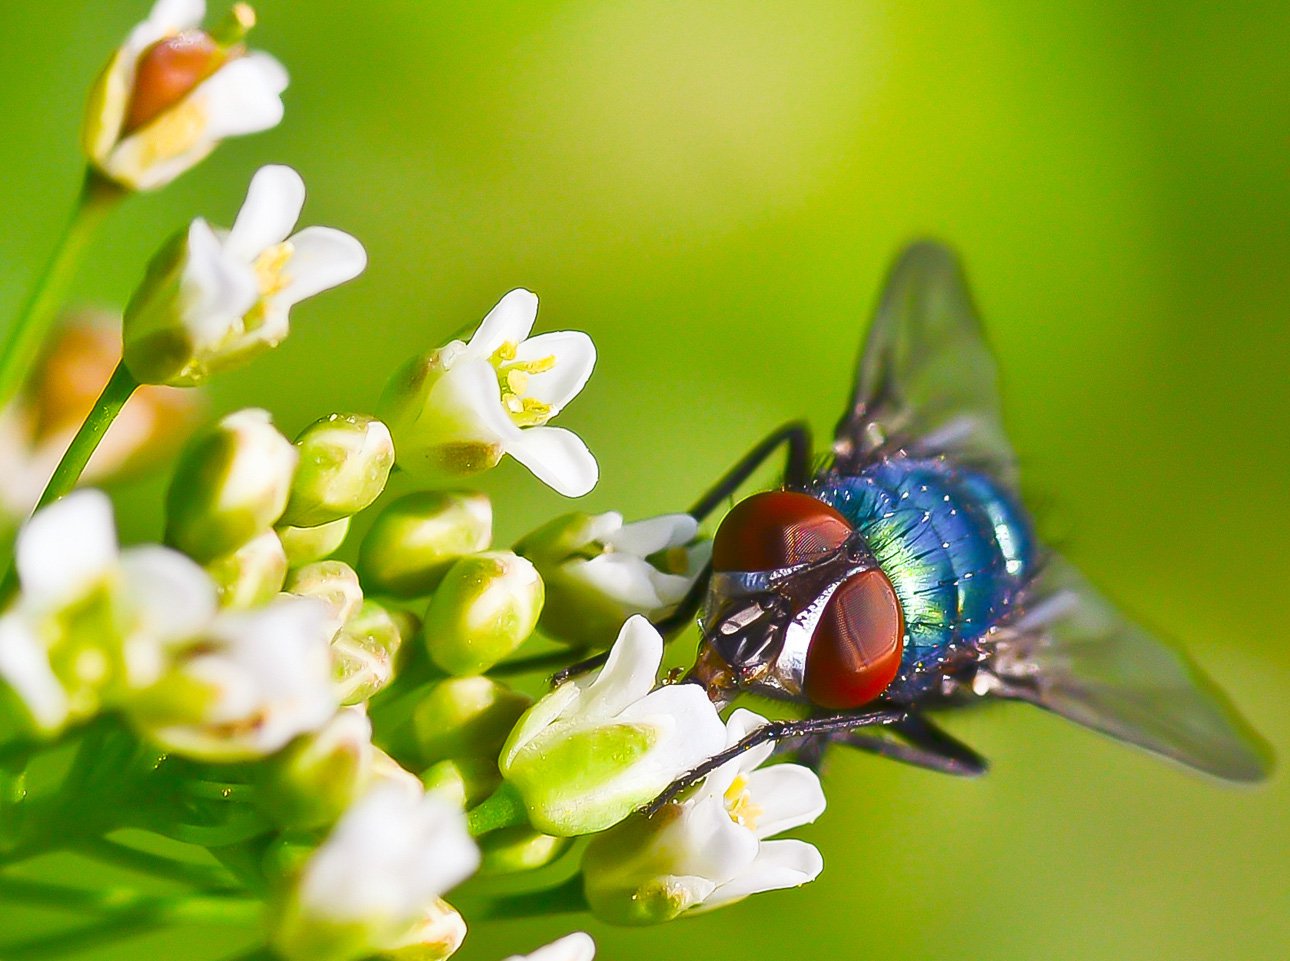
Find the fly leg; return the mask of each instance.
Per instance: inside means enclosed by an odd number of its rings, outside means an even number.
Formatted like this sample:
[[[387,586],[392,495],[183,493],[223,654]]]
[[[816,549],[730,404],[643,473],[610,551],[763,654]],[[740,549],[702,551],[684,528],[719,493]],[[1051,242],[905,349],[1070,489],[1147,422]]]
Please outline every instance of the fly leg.
[[[700,523],[736,491],[759,467],[782,447],[787,447],[784,480],[788,487],[803,487],[809,482],[811,474],[811,436],[809,427],[805,422],[795,421],[781,426],[765,438],[742,458],[688,509],[688,513]],[[666,641],[691,623],[702,604],[712,572],[708,564],[674,611],[653,624]],[[602,666],[608,657],[606,651],[562,669],[550,679],[553,686]]]
[[[754,730],[734,745],[711,757],[673,782],[643,810],[647,816],[653,816],[679,794],[701,781],[713,771],[749,750],[769,742],[846,732],[865,727],[897,725],[910,716],[906,711],[895,709],[881,709],[863,713],[824,716],[795,721],[772,721]]]
[[[827,744],[838,744],[936,772],[965,777],[980,776],[988,771],[988,762],[975,751],[945,732],[921,715],[910,714],[905,721],[890,726],[889,730],[905,743],[873,735],[842,732],[812,739],[799,750],[798,761],[818,770]]]

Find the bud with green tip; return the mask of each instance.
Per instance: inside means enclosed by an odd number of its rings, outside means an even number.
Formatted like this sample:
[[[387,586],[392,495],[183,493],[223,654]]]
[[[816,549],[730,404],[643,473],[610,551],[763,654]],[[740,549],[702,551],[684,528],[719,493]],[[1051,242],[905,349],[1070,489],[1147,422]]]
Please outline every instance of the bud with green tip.
[[[383,491],[394,461],[394,446],[389,430],[381,421],[364,415],[332,414],[309,425],[296,440],[300,460],[282,522],[295,527],[316,527],[355,514],[369,506]]]
[[[269,414],[260,409],[246,409],[227,416],[192,444],[179,463],[167,495],[167,541],[199,561],[208,562],[232,552],[275,525],[285,507],[298,457],[295,447],[273,427]]]
[[[220,607],[246,609],[264,605],[281,591],[288,571],[287,557],[280,541],[273,531],[266,531],[233,552],[208,563],[205,568],[217,585]]]
[[[550,636],[581,647],[603,647],[630,615],[643,614],[655,622],[671,613],[688,592],[710,558],[710,541],[696,542],[698,522],[688,514],[662,515],[626,525],[618,512],[598,514],[572,513],[554,520],[522,539],[514,549],[535,563],[548,589],[541,621],[542,630]]]
[[[257,803],[277,823],[285,827],[308,828],[334,823],[367,788],[372,780],[373,753],[371,722],[360,708],[344,708],[320,731],[300,737],[261,767],[253,768],[260,776],[256,794]]]
[[[290,571],[283,589],[290,594],[315,598],[323,602],[326,608],[333,637],[358,610],[363,601],[363,592],[357,575],[350,566],[340,561],[321,561]]]
[[[653,798],[678,777],[725,747],[725,729],[715,708],[699,685],[679,684],[654,688],[663,653],[661,636],[642,616],[634,616],[625,624],[601,671],[566,681],[537,702],[517,723],[499,757],[499,767],[506,782],[520,794],[531,824],[541,832],[564,837],[595,833],[610,827]]]
[[[443,760],[432,765],[422,774],[421,781],[428,793],[438,792],[460,808],[469,809],[478,805],[489,797],[500,787],[502,779],[493,758],[477,757],[460,757]]]
[[[411,724],[418,754],[426,764],[448,758],[484,757],[493,763],[515,723],[533,702],[530,698],[486,676],[449,678],[437,684],[413,709]]]
[[[394,678],[395,660],[403,640],[399,626],[383,606],[371,601],[363,601],[358,611],[346,621],[332,643],[333,668],[341,704],[351,705],[366,701],[386,686]]]
[[[568,849],[572,839],[543,834],[526,825],[520,825],[489,832],[479,842],[482,857],[480,871],[483,875],[504,875],[537,869],[551,863]]]
[[[349,531],[351,518],[345,517],[335,521],[313,527],[277,526],[276,532],[284,550],[290,569],[326,559],[342,545]]]
[[[460,557],[487,550],[492,539],[492,510],[487,496],[477,492],[451,491],[426,491],[407,495],[391,503],[377,518],[361,545],[357,568],[370,591],[408,598],[430,595],[452,565]]]
[[[516,650],[531,635],[537,624],[544,598],[543,583],[534,566],[528,561],[508,551],[482,553],[460,559],[450,569],[435,594],[427,611],[422,631],[431,659],[443,670],[458,676],[481,674]]]
[[[386,947],[379,953],[379,957],[388,961],[445,961],[459,949],[467,933],[466,924],[460,913],[443,899],[438,899],[426,911],[420,921],[399,941]]]

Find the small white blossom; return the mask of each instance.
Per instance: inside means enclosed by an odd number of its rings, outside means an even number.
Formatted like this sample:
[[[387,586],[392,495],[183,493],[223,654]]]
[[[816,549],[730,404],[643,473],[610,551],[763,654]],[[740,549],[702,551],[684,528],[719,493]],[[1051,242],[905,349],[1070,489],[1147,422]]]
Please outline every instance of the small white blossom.
[[[231,230],[219,231],[200,218],[193,221],[177,249],[163,251],[124,313],[125,363],[139,382],[187,386],[199,385],[213,373],[237,365],[279,344],[289,333],[289,310],[298,302],[357,277],[366,267],[366,253],[358,240],[337,229],[314,226],[291,234],[305,200],[304,182],[291,167],[270,164],[254,175],[245,201]]]
[[[36,730],[52,734],[68,723],[89,717],[102,706],[118,704],[157,679],[164,670],[170,645],[201,627],[215,612],[215,586],[199,567],[180,553],[154,545],[118,550],[110,501],[99,491],[85,490],[73,493],[37,513],[20,531],[14,553],[21,595],[0,620],[0,673],[25,707]]]
[[[291,961],[341,961],[403,946],[443,894],[474,872],[479,862],[479,851],[467,833],[465,813],[435,794],[412,793],[388,784],[375,786],[346,812],[320,847],[307,860],[279,909],[273,938],[275,947]]]
[[[85,150],[94,166],[108,178],[134,190],[152,190],[163,186],[201,161],[225,138],[262,131],[276,126],[284,115],[280,96],[289,82],[286,71],[276,59],[262,52],[247,52],[237,40],[254,22],[254,14],[246,4],[236,4],[229,27],[218,37],[199,29],[205,14],[205,0],[158,0],[147,19],[135,27],[112,57],[91,92],[83,138]]]
[[[717,712],[701,686],[688,684],[655,687],[664,649],[660,635],[643,617],[635,616],[625,623],[603,669],[565,682],[536,703],[517,723],[500,755],[499,766],[504,777],[520,793],[534,828],[557,837],[587,834],[608,828],[662,791],[670,782],[722,748],[726,734]]]
[[[126,706],[137,727],[163,747],[201,760],[226,761],[252,759],[273,753],[301,734],[320,729],[334,716],[338,705],[332,682],[327,615],[322,604],[310,598],[281,598],[258,610],[222,612],[201,631],[186,639],[172,654],[173,662],[161,678]]]
[[[523,956],[517,955],[511,956],[504,961],[592,961],[595,955],[595,942],[589,935],[583,932],[574,932]]]
[[[542,628],[554,637],[584,646],[602,646],[629,615],[642,614],[653,620],[667,615],[683,599],[703,569],[711,553],[711,541],[696,542],[698,522],[688,514],[668,514],[626,524],[617,511],[594,515],[572,514],[555,520],[526,537],[515,549],[535,562],[547,585],[547,599],[542,618]]]
[[[771,836],[815,820],[826,807],[818,777],[811,770],[796,764],[780,764],[758,770],[774,749],[769,742],[745,753],[710,774],[690,797],[669,805],[652,818],[637,815],[592,840],[583,862],[586,893],[594,913],[603,920],[621,924],[650,924],[728,904],[759,892],[801,885],[814,879],[823,867],[817,848],[798,839],[765,840]],[[727,744],[732,746],[767,721],[747,710],[736,710],[727,725]]]
[[[597,360],[594,345],[585,333],[573,331],[551,332],[529,337],[539,308],[537,296],[525,289],[511,290],[488,314],[468,342],[457,340],[409,364],[392,380],[381,403],[381,415],[394,434],[400,464],[409,471],[430,476],[467,474],[491,468],[508,453],[559,493],[573,497],[588,493],[598,480],[598,464],[579,436],[565,429],[545,426],[582,390]]]

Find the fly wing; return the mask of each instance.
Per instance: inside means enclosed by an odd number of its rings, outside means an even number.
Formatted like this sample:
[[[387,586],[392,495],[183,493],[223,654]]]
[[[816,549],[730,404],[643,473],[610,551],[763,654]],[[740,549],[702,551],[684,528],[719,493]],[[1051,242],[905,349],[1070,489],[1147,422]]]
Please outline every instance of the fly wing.
[[[892,268],[859,359],[852,401],[836,428],[834,450],[836,467],[844,473],[856,473],[868,460],[902,449],[916,456],[947,455],[960,465],[975,467],[1015,490],[1015,459],[1002,427],[997,368],[984,336],[957,257],[947,247],[925,240],[907,247]]]
[[[1139,746],[1215,776],[1234,781],[1257,781],[1267,776],[1271,762],[1266,748],[1209,680],[1183,655],[1122,616],[1068,562],[1049,556],[1030,584],[1015,614],[981,640],[984,656],[978,680],[985,692],[1028,701],[1098,731]]]

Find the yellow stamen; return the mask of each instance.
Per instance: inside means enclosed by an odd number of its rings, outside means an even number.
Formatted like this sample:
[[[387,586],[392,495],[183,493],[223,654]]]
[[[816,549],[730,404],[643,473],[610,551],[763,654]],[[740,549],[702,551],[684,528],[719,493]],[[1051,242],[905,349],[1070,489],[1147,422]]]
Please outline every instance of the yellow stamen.
[[[555,367],[557,358],[553,355],[531,360],[515,361],[519,344],[513,341],[506,341],[497,348],[489,359],[497,372],[503,405],[516,425],[522,427],[539,426],[546,423],[553,413],[550,405],[526,395],[533,375],[547,372]]]
[[[733,822],[750,830],[755,830],[757,822],[764,813],[764,809],[755,803],[748,788],[748,779],[744,774],[738,774],[724,794],[724,801],[727,813]]]

